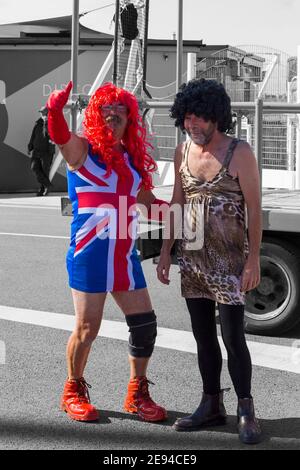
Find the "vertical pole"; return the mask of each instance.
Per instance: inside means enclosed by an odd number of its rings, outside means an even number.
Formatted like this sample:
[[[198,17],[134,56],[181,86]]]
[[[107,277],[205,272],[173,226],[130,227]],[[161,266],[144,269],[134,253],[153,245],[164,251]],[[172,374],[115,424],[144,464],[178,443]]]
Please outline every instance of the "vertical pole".
[[[151,99],[152,98],[146,86],[147,68],[147,63],[148,37],[148,33],[149,13],[149,0],[145,0],[145,24],[144,37],[144,41],[143,48],[144,46],[143,57],[143,90],[147,97]]]
[[[296,155],[295,176],[295,189],[300,189],[300,114],[298,114],[297,118],[297,131],[296,136],[297,134],[296,147]],[[297,102],[299,105],[300,101],[300,45],[298,45],[297,50]]]
[[[242,113],[238,111],[237,114],[237,121],[236,132],[236,136],[239,140],[241,138],[242,126]]]
[[[187,56],[187,81],[189,81],[196,78],[196,53],[188,53]]]
[[[115,11],[115,21],[114,42],[114,57],[113,78],[113,84],[117,86],[118,70],[118,54],[119,34],[119,30],[118,32],[119,24],[119,16],[120,4],[120,0],[116,0]]]
[[[188,53],[187,56],[187,82],[196,78],[196,53]],[[189,137],[187,133],[186,136],[186,141],[189,140]],[[179,133],[179,137],[180,139],[180,135]]]
[[[177,38],[177,50],[176,73],[176,91],[177,93],[182,82],[182,73],[183,51],[183,0],[178,0],[178,15]],[[177,128],[176,133],[176,146],[178,145],[181,139],[181,132],[179,128]]]
[[[257,160],[259,170],[260,180],[260,188],[262,192],[262,152],[263,148],[262,144],[263,130],[263,100],[259,99],[257,99],[255,103],[255,153]]]
[[[79,0],[73,0],[72,28],[72,35],[71,58],[71,79],[73,83],[73,87],[72,92],[74,94],[78,93],[78,54],[79,32]],[[77,122],[77,111],[76,107],[72,107],[71,112],[71,128],[72,132],[76,132]]]
[[[292,130],[292,118],[290,114],[288,114],[287,117],[287,170],[289,171],[293,171],[293,151]],[[287,102],[290,103],[292,102],[291,90],[292,88],[292,81],[288,82],[287,83]],[[294,188],[294,183],[292,188],[293,190]]]

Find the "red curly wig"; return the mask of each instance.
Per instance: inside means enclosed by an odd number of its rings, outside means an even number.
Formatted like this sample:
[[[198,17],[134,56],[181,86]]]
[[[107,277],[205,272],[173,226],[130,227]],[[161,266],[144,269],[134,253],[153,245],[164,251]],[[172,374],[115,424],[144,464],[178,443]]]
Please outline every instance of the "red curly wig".
[[[146,189],[153,189],[152,172],[157,171],[157,165],[149,153],[152,146],[146,139],[146,131],[139,113],[138,103],[136,97],[131,93],[110,83],[107,83],[97,89],[92,96],[86,109],[83,123],[85,136],[91,145],[93,153],[97,154],[106,165],[108,177],[113,169],[121,178],[128,175],[129,170],[121,154],[113,150],[115,142],[112,131],[107,126],[100,112],[101,106],[118,102],[126,106],[128,110],[128,123],[123,137],[122,142],[132,160],[132,164],[139,173],[142,179],[141,185]]]

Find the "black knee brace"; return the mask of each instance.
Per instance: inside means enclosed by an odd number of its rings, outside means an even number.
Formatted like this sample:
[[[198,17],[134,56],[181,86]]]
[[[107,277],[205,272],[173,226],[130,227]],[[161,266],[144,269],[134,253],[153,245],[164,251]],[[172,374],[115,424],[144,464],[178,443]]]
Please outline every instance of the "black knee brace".
[[[150,357],[153,351],[156,337],[157,333],[157,327],[156,316],[153,310],[152,311],[144,313],[130,315],[126,315],[126,321],[129,328],[130,335],[129,338],[129,354],[134,357]]]

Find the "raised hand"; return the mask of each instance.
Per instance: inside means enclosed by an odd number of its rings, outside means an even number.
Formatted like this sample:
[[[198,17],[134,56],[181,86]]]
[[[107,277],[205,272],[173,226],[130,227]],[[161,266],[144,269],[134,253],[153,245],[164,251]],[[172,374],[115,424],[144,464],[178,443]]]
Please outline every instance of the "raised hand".
[[[62,90],[57,90],[53,91],[49,97],[49,98],[46,105],[49,111],[58,112],[62,111],[68,100],[70,92],[72,88],[72,81],[70,81],[66,87]]]
[[[72,86],[72,82],[70,81],[64,90],[56,90],[52,92],[49,98],[47,103],[48,113],[48,132],[50,137],[52,141],[59,145],[65,145],[69,140],[71,136],[68,126],[63,114],[63,109],[67,102]]]

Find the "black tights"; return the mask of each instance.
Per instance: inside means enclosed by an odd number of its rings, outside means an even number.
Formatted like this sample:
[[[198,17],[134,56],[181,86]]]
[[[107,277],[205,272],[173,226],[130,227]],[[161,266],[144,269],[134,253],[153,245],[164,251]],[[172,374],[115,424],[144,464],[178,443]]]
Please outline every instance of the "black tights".
[[[203,383],[203,387],[204,393],[212,395],[217,394],[220,390],[220,379],[222,364],[222,357],[217,335],[215,315],[215,302],[209,299],[201,298],[186,299],[186,301],[191,318],[193,333],[197,343],[198,359],[198,363]],[[232,305],[218,304],[219,308],[219,314],[222,338],[226,348],[228,356],[228,369],[238,398],[242,398],[251,397],[251,381],[252,369],[251,360],[244,333],[244,305]]]

